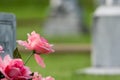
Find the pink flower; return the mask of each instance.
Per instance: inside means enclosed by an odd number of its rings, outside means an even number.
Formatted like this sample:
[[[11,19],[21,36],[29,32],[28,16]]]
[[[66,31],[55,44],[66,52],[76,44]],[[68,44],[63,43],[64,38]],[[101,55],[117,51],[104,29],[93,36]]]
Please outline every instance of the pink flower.
[[[2,61],[2,59],[0,56],[0,70],[3,74],[8,80],[25,80],[30,78],[31,71],[30,71],[28,67],[24,66],[24,64],[22,60],[20,59],[11,59],[9,55],[6,55]]]
[[[33,76],[32,80],[55,80],[53,77],[49,76],[45,78],[44,79],[41,74],[40,76],[36,71]]]
[[[3,48],[0,44],[0,53],[4,53]]]
[[[17,41],[19,45],[21,45],[28,49],[29,50],[31,50],[35,52],[35,54],[34,54],[36,62],[43,67],[45,67],[45,65],[43,59],[38,55],[43,54],[48,54],[55,51],[52,49],[52,45],[47,42],[47,40],[42,37],[34,31],[32,32],[30,33],[32,34],[28,34],[28,40],[26,41],[19,40]]]

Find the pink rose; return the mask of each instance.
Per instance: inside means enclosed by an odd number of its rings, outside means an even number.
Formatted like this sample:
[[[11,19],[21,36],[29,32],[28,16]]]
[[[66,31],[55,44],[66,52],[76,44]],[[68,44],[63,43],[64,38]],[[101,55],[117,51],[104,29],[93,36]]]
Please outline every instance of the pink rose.
[[[32,33],[31,31],[31,36],[29,33],[28,35],[28,40],[26,41],[19,40],[17,41],[19,45],[21,45],[28,49],[29,50],[31,50],[35,52],[35,54],[34,54],[36,62],[43,67],[45,67],[45,65],[43,59],[38,55],[43,54],[48,54],[55,51],[52,49],[52,45],[47,42],[47,40],[42,37],[34,31]]]
[[[41,74],[40,76],[36,71],[33,76],[32,80],[55,80],[53,77],[49,76],[45,78],[44,79]]]
[[[52,48],[52,45],[47,42],[47,40],[46,40],[34,31],[30,33],[32,34],[30,35],[29,33],[28,36],[28,40],[26,41],[19,40],[17,41],[18,43],[19,44],[25,47],[29,50],[33,50],[34,51],[38,54],[42,54],[41,53],[45,54],[50,53],[54,51]]]
[[[1,62],[0,66],[0,70],[8,80],[25,80],[30,78],[30,76],[31,72],[28,67],[24,66],[24,64],[22,60],[20,59],[11,59],[9,55],[6,55],[2,61],[2,59],[0,56],[0,64]]]

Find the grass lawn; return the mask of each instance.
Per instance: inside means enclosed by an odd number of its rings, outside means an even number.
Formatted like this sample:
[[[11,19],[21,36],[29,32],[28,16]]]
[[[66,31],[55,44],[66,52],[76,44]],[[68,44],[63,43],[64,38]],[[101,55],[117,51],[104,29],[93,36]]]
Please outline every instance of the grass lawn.
[[[27,33],[31,33],[32,31],[36,31],[37,33],[41,33],[42,29],[41,31],[41,28],[37,25],[33,26],[21,26],[17,27],[16,32],[17,36],[16,34],[17,39],[26,40],[27,38]]]
[[[31,67],[29,68],[33,71],[36,71],[40,73],[44,76],[46,76],[50,75],[54,77],[55,77],[56,80],[120,80],[120,76],[96,76],[90,75],[80,74],[76,74],[75,70],[76,71],[78,69],[83,69],[91,66],[90,59],[90,54],[82,53],[83,54],[75,53],[69,53],[69,52],[65,54],[63,53],[55,53],[48,55],[42,55],[42,56],[44,59],[46,64],[46,68],[42,69],[42,68],[38,66],[33,58],[33,56],[27,64],[27,65]],[[23,56],[23,60],[25,60],[25,58],[29,55],[27,54],[22,54]]]
[[[47,9],[44,9],[47,7],[42,7],[44,8],[34,6],[30,5],[32,6],[12,6],[0,7],[0,12],[6,12],[15,14],[17,19],[31,19],[38,18],[36,19],[40,18],[44,18],[47,14],[47,11],[46,13]]]

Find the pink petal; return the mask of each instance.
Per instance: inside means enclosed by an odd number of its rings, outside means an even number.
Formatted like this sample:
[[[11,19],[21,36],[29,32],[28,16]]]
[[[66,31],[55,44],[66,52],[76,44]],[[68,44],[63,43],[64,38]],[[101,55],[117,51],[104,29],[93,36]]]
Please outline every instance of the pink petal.
[[[55,80],[53,77],[49,76],[44,79],[46,80]]]
[[[3,80],[9,80],[6,78],[2,78],[4,79],[0,79]]]
[[[45,65],[43,59],[39,56],[41,55],[35,54],[34,55],[35,59],[38,64],[42,67],[45,68]]]
[[[2,61],[2,57],[0,55],[0,67],[1,69],[0,70],[4,68],[5,67],[5,63]]]
[[[25,46],[29,44],[25,41],[19,40],[17,40],[17,43],[22,46]]]
[[[0,44],[0,53],[4,53],[3,48]]]
[[[0,51],[4,50],[3,49],[3,48],[0,44]]]
[[[2,57],[0,55],[0,64],[2,61]]]
[[[14,67],[9,71],[8,76],[14,78],[20,75],[21,75],[20,70],[21,69],[15,68]]]
[[[9,55],[6,55],[3,60],[4,64],[7,65],[9,64],[12,59]]]
[[[36,34],[36,32],[34,31],[32,31],[31,34],[32,35]]]
[[[45,38],[41,37],[41,39],[40,37],[41,41],[48,43],[48,42]]]
[[[27,41],[17,40],[17,43],[22,46],[23,46],[27,49],[29,50],[33,50],[33,48],[28,44],[30,43],[25,42]]]

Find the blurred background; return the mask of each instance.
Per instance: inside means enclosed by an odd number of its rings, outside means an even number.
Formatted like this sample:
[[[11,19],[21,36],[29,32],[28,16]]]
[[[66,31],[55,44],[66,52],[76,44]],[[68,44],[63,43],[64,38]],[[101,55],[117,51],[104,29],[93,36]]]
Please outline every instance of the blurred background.
[[[0,0],[0,10],[1,12],[5,12],[14,13],[16,15],[17,25],[17,39],[24,39],[26,38],[22,36],[25,36],[25,34],[34,30],[39,33],[43,33],[43,32],[42,28],[45,26],[43,26],[45,22],[50,14],[51,8],[50,10],[51,4],[50,6],[50,1],[53,1],[51,0],[24,0],[26,1],[22,0]],[[89,30],[91,29],[89,29],[91,26],[91,20],[92,14],[94,10],[94,5],[93,1],[85,0],[78,0],[77,2],[78,6],[76,6],[80,8],[77,8],[81,10],[80,14],[80,16],[82,12],[82,22],[83,22],[86,29]],[[52,39],[49,41],[56,42],[64,42],[64,39],[63,41],[61,37],[61,41],[60,39],[53,39],[52,41]],[[68,39],[68,41],[65,42],[70,42],[69,40],[76,42],[82,42],[82,40],[76,39],[76,41],[73,37],[72,40],[71,39]],[[89,37],[89,33],[86,37],[86,38]],[[84,40],[87,42],[89,42],[89,40]],[[23,26],[25,28],[23,29]],[[19,31],[20,29],[21,31]],[[24,30],[26,30],[24,31],[22,30]]]
[[[77,68],[78,69],[83,69],[91,66],[91,58],[90,54],[91,50],[91,32],[92,24],[93,12],[95,11],[97,4],[95,0],[0,0],[0,12],[3,12],[12,13],[16,15],[17,27],[16,31],[17,33],[17,40],[24,40],[28,39],[26,34],[31,32],[34,30],[42,36],[48,39],[49,43],[50,43],[54,44],[54,48],[56,52],[49,55],[42,55],[44,59],[46,64],[46,68],[44,69],[43,69],[36,64],[33,58],[31,58],[30,62],[26,65],[30,66],[31,70],[40,72],[43,76],[47,76],[49,75],[53,76],[57,80],[114,80],[119,80],[120,78],[119,76],[98,76],[81,74],[81,75],[76,73]],[[28,55],[28,51],[27,51],[22,48],[19,49],[21,50],[24,60]],[[64,26],[69,26],[71,27],[66,27]],[[70,25],[65,25],[68,24]]]

